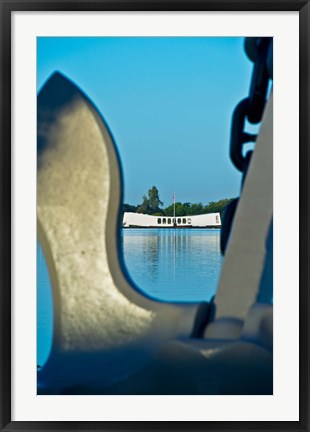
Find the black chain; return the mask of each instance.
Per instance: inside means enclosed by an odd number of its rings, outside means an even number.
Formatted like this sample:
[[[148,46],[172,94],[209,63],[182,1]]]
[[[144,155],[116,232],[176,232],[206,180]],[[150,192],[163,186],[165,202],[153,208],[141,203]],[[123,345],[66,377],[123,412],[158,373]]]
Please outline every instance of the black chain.
[[[244,132],[245,121],[248,115],[249,110],[250,106],[250,98],[246,98],[241,101],[236,107],[233,114],[231,131],[230,154],[231,159],[237,169],[243,172],[245,163],[245,158],[242,153],[243,144],[250,142],[254,142],[256,139],[256,135]]]
[[[273,67],[272,55],[273,53],[273,39],[269,37],[259,37],[255,38],[245,38],[245,50],[250,60],[254,63],[250,87],[249,96],[238,103],[233,114],[232,121],[230,147],[230,157],[236,168],[241,171],[244,171],[245,167],[249,162],[242,152],[244,143],[256,142],[257,135],[247,133],[244,129],[246,120],[253,124],[257,124],[261,122],[266,102],[268,89],[269,79],[272,79]]]
[[[247,55],[254,64],[250,88],[249,96],[239,102],[234,111],[232,121],[230,147],[230,157],[236,168],[243,172],[241,189],[242,188],[250,163],[253,151],[251,149],[243,156],[243,144],[256,141],[257,135],[251,134],[245,131],[246,120],[253,124],[257,124],[262,120],[263,112],[265,107],[268,89],[269,79],[272,79],[273,67],[273,44],[272,38],[246,38],[245,43],[245,50]],[[222,221],[221,238],[220,244],[222,256],[224,255],[227,247],[235,214],[240,199],[236,198],[228,204],[225,210]]]

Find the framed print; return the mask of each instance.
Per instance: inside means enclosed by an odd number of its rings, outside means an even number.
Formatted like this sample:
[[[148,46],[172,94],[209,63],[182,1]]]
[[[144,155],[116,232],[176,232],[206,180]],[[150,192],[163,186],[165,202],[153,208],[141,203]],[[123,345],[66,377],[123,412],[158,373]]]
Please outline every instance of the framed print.
[[[138,429],[268,430],[273,429],[308,430],[308,236],[308,167],[309,5],[307,1],[274,2],[250,1],[231,2],[206,0],[202,3],[116,2],[1,2],[2,44],[1,159],[2,163],[1,430]]]

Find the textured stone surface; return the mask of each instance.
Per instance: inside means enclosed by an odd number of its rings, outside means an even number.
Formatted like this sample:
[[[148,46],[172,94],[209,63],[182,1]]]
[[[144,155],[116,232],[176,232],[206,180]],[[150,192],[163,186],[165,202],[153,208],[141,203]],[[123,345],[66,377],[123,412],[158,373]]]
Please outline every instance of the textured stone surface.
[[[109,170],[107,154],[98,126],[88,107],[80,98],[70,105],[70,110],[59,112],[56,120],[49,131],[49,142],[38,161],[38,218],[48,240],[53,255],[59,290],[61,333],[60,338],[61,348],[67,350],[79,348],[92,349],[123,343],[141,333],[154,317],[154,313],[138,307],[127,300],[114,285],[108,266],[104,227],[106,222],[109,193]]]
[[[90,103],[73,85],[60,75],[55,74],[39,95],[38,110],[38,152],[37,199],[38,233],[46,257],[52,284],[54,304],[54,338],[52,354],[56,352],[76,352],[83,353],[121,348],[133,342],[144,346],[176,335],[178,330],[190,333],[195,307],[160,304],[143,297],[131,287],[124,276],[118,256],[117,229],[118,210],[121,194],[121,185],[118,161],[110,134],[102,120]],[[179,320],[183,318],[183,329]]]
[[[38,103],[38,158],[37,191],[38,234],[46,259],[52,283],[54,306],[54,337],[51,357],[38,375],[40,394],[268,394],[272,394],[272,352],[245,341],[219,341],[215,339],[205,340],[187,339],[192,330],[196,305],[177,305],[155,302],[136,291],[125,277],[119,253],[119,240],[117,232],[118,209],[121,199],[121,184],[118,158],[109,131],[92,105],[73,85],[60,75],[55,74],[40,93]],[[237,318],[238,339],[243,320],[256,296],[265,256],[264,242],[272,211],[272,101],[267,108],[266,118],[244,189],[225,262],[216,299],[217,316]],[[270,322],[263,322],[263,338],[269,335]],[[258,231],[256,218],[260,218],[261,223]]]

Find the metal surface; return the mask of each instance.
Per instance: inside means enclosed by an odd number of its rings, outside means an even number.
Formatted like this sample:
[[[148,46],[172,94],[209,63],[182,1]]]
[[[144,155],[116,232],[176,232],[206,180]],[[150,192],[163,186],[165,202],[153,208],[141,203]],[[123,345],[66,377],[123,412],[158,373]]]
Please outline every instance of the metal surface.
[[[231,131],[230,154],[231,159],[233,163],[238,170],[242,171],[244,170],[246,158],[243,155],[243,145],[250,142],[255,142],[257,136],[253,134],[248,133],[244,131],[245,123],[247,116],[249,112],[250,103],[250,99],[246,98],[241,101],[236,107],[233,114]]]
[[[243,144],[250,142],[255,142],[257,137],[256,135],[245,132],[246,120],[253,124],[257,124],[261,122],[267,98],[269,79],[272,78],[273,60],[272,56],[273,52],[273,39],[269,37],[250,37],[245,39],[245,52],[253,63],[253,69],[248,97],[240,101],[237,105],[233,113],[231,130],[230,147],[230,157],[237,170],[244,171],[246,158],[243,154]]]
[[[87,98],[69,81],[57,72],[50,79],[38,96],[38,126],[37,195],[38,235],[46,258],[52,285],[54,309],[54,335],[52,353],[47,363],[39,373],[39,381],[44,386],[67,386],[82,382],[99,381],[103,386],[140,367],[141,358],[145,360],[164,342],[178,335],[191,334],[195,305],[182,306],[155,302],[143,296],[132,287],[124,275],[119,253],[118,216],[122,188],[119,164],[111,136],[104,122]]]
[[[232,230],[225,256],[215,301],[217,309],[216,317],[234,317],[244,319],[251,305],[255,303],[259,288],[264,266],[266,250],[265,244],[272,218],[273,205],[273,99],[272,94],[267,104],[260,132],[245,181],[232,226]],[[268,278],[268,283],[272,285],[272,279]]]

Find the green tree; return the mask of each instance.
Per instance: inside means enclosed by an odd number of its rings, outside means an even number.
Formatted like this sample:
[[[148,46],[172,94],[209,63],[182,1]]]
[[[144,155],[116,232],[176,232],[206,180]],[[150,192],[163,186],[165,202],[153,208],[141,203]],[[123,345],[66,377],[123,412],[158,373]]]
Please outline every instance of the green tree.
[[[159,192],[155,185],[148,190],[148,196],[144,195],[142,203],[138,206],[137,211],[138,213],[151,214],[163,214],[163,210],[159,208],[164,205],[163,204],[159,197]]]
[[[226,207],[231,200],[232,202],[232,198],[228,199],[223,199],[216,202],[209,202],[206,206],[201,203],[188,203],[190,202],[183,203],[177,202],[175,205],[175,212],[176,216],[186,216],[202,214],[211,213],[215,213],[219,212],[222,218]],[[162,210],[165,216],[173,216],[173,204],[171,204]]]
[[[137,206],[132,205],[124,203],[122,207],[123,214],[125,212],[136,212],[137,208]]]
[[[195,204],[191,204],[190,211],[190,215],[195,215],[204,214],[205,212],[205,205],[204,207],[202,203],[193,203]]]
[[[205,208],[205,213],[214,213],[219,212],[222,219],[226,207],[233,199],[234,198],[230,198],[228,199],[223,199],[216,202],[210,202]]]
[[[143,196],[143,200],[142,202],[138,207],[136,211],[138,213],[149,214],[149,203],[148,199],[145,195]]]
[[[158,215],[173,216],[174,212],[174,207],[172,203],[164,209],[160,208],[163,204],[160,199],[158,190],[155,185],[148,190],[147,196],[144,194],[142,203],[138,206],[131,206],[128,204],[123,204],[123,211],[136,211],[139,213],[154,215]],[[219,212],[222,219],[226,207],[232,200],[234,198],[227,198],[214,202],[212,201],[205,205],[200,202],[198,203],[191,203],[187,202],[183,203],[179,202],[175,202],[175,216],[187,216]]]
[[[163,206],[163,202],[160,200],[159,196],[159,192],[155,185],[148,191],[148,196],[150,211],[151,209],[152,213],[159,212],[161,211],[159,207],[162,206]]]

